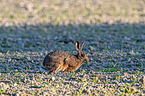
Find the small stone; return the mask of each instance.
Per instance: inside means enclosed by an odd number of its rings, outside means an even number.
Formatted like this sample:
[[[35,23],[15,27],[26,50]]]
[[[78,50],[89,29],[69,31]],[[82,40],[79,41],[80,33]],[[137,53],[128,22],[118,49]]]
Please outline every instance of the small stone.
[[[4,54],[2,53],[0,53],[0,56],[4,56]]]
[[[14,82],[14,86],[17,86],[16,82],[15,84]]]
[[[31,58],[29,57],[27,57],[28,61],[31,61]]]
[[[51,80],[54,81],[55,79],[55,77],[52,77]]]
[[[97,49],[92,46],[89,46],[89,47],[91,51],[95,50]]]
[[[135,55],[134,50],[132,50],[128,53],[131,55]]]
[[[3,90],[1,88],[7,89],[8,87],[9,89],[9,85],[2,82],[0,84],[0,90]]]
[[[113,84],[119,84],[119,81],[117,80],[112,81]]]

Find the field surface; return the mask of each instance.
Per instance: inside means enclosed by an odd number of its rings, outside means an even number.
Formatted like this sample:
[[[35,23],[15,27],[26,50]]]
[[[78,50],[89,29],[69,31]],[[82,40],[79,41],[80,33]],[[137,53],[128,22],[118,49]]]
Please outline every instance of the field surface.
[[[0,0],[0,95],[5,96],[5,95],[38,96],[42,95],[44,96],[49,95],[60,96],[64,95],[79,96],[107,96],[124,95],[129,96],[133,95],[135,96],[139,95],[141,96],[145,95],[145,0]],[[75,46],[75,41],[83,41],[85,42],[83,50],[91,60],[87,63],[83,63],[81,67],[76,72],[65,73],[61,72],[50,74],[46,72],[40,72],[39,68],[42,64],[44,57],[50,52],[56,50],[63,50],[75,54],[77,53]]]

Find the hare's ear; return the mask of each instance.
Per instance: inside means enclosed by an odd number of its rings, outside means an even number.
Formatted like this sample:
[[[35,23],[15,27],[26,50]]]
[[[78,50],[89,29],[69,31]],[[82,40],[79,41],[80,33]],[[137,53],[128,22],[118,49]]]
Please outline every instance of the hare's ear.
[[[80,45],[78,41],[76,41],[76,48],[79,52],[80,46]]]
[[[83,40],[80,46],[80,49],[81,51],[84,44]]]

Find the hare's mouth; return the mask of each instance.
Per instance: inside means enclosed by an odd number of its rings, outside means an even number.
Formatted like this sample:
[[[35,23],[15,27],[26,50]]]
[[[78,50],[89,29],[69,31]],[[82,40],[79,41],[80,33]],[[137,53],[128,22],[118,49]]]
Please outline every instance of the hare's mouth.
[[[89,60],[84,60],[84,63],[89,62]]]

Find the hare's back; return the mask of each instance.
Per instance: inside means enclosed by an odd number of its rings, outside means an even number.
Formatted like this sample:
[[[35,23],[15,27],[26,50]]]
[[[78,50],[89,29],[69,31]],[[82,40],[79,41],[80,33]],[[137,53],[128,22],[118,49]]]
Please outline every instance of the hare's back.
[[[63,62],[64,59],[71,55],[70,53],[63,51],[56,51],[48,53],[44,59],[43,64],[45,66],[54,66]]]

